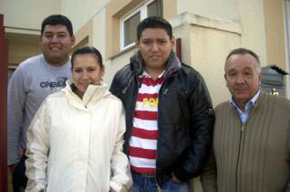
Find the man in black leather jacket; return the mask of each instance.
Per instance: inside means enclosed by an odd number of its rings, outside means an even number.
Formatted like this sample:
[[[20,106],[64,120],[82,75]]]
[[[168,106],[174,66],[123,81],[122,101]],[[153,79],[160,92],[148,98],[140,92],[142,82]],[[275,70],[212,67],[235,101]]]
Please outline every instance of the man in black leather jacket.
[[[172,49],[174,45],[175,40],[172,34],[172,26],[165,20],[158,17],[149,17],[142,21],[137,28],[137,38],[136,43],[138,50],[136,54],[131,58],[130,63],[120,70],[115,76],[112,83],[110,91],[122,100],[126,111],[126,123],[127,129],[125,135],[125,140],[124,149],[130,160],[134,185],[131,191],[146,191],[150,192],[159,191],[189,191],[189,179],[198,176],[207,158],[211,145],[214,117],[211,100],[204,81],[200,74],[189,66],[181,63]],[[150,119],[150,123],[155,122],[157,127],[155,140],[146,136],[148,129],[142,130],[142,122],[140,115],[149,114],[151,109],[141,108],[137,106],[141,103],[143,108],[150,99],[156,103],[156,119]],[[155,81],[161,82],[155,94],[148,93],[155,85]],[[146,84],[147,81],[143,81],[145,75],[152,84]],[[146,157],[147,152],[154,155],[149,158]],[[153,152],[149,150],[155,144]],[[150,147],[146,147],[146,143],[150,143]],[[144,94],[148,97],[144,99]],[[149,106],[154,107],[154,103]],[[143,98],[140,102],[139,98]]]

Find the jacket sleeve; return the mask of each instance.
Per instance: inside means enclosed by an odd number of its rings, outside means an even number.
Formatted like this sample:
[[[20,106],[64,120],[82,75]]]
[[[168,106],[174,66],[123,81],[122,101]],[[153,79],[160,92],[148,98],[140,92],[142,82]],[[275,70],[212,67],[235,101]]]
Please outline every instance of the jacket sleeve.
[[[185,155],[184,159],[177,166],[173,171],[174,175],[181,181],[186,181],[190,179],[199,175],[208,157],[210,151],[212,140],[213,129],[214,121],[214,114],[209,94],[205,84],[201,76],[197,72],[193,78],[191,84],[193,88],[189,93],[189,101],[188,101],[191,111],[190,133],[191,141],[191,146]]]
[[[290,179],[289,177],[288,181],[285,192],[290,192]]]
[[[117,74],[116,74],[113,79],[110,87],[110,92],[115,95],[116,95],[116,90],[118,85],[118,81]]]
[[[203,192],[217,192],[217,176],[216,163],[215,159],[214,154],[215,153],[211,152],[208,160],[206,164],[201,173],[201,178],[200,176]]]
[[[8,89],[7,94],[8,92],[7,100],[8,98],[7,107],[7,119],[8,153],[8,165],[12,165],[18,162],[19,162],[20,158],[20,147],[19,142],[20,134],[22,130],[24,122],[24,110],[26,97],[26,93],[24,83],[24,76],[23,71],[20,66],[19,66],[12,76],[9,82]]]
[[[123,135],[125,131],[125,114],[120,100],[120,105],[122,109],[118,118],[120,120],[117,124],[118,128],[114,146],[113,153],[111,159],[111,164],[112,176],[110,180],[110,188],[117,192],[126,191],[131,187],[132,183],[132,178],[131,178],[129,162],[127,157],[123,152],[123,144],[124,142]]]
[[[26,176],[28,177],[28,181],[27,185],[26,192],[38,192],[43,189],[45,190],[47,185],[47,179],[46,174],[48,158],[49,146],[49,137],[48,126],[49,128],[48,122],[49,122],[48,118],[47,104],[45,100],[37,112],[28,130],[27,135],[27,148],[26,155],[28,158],[26,161]]]

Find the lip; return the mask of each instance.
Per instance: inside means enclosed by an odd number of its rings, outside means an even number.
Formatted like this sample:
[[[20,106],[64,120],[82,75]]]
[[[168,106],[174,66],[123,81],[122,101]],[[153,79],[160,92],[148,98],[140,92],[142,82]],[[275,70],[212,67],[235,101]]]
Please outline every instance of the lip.
[[[49,47],[50,50],[60,50],[62,48],[58,47],[52,46],[54,47]]]
[[[233,90],[237,93],[243,93],[249,91],[246,89],[235,89]]]
[[[162,56],[157,55],[153,55],[151,56],[149,57],[154,59],[155,58],[160,58]]]

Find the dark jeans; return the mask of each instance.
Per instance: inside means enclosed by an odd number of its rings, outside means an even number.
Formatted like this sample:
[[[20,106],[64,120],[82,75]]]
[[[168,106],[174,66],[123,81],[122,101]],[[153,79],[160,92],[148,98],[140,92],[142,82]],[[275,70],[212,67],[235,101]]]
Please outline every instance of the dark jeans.
[[[21,159],[21,160],[16,166],[12,174],[12,178],[13,192],[24,192],[26,187],[27,182],[27,178],[25,174],[25,159],[26,159],[25,157]]]
[[[132,176],[134,184],[133,185],[129,192],[190,192],[190,187],[189,182],[182,183],[178,183],[174,181],[171,179],[169,180],[165,183],[159,188],[156,181],[155,177],[151,176],[146,176],[134,173],[132,173]]]

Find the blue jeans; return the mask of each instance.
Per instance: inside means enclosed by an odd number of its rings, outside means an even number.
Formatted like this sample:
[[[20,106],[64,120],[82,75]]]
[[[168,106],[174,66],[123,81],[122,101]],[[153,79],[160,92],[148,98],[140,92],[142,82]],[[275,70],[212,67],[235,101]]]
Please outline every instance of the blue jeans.
[[[24,192],[27,184],[27,178],[25,174],[25,161],[26,157],[23,157],[19,163],[16,166],[12,174],[12,178],[13,192]]]
[[[134,184],[133,185],[129,192],[190,192],[190,187],[189,182],[182,183],[178,183],[174,181],[171,179],[169,180],[165,183],[159,188],[157,184],[156,180],[154,176],[144,176],[139,174],[133,173],[132,172],[132,176]]]

